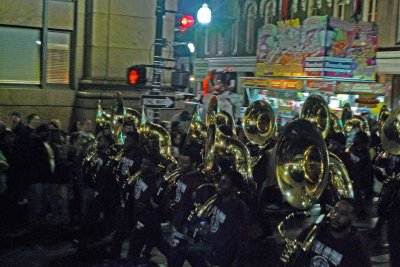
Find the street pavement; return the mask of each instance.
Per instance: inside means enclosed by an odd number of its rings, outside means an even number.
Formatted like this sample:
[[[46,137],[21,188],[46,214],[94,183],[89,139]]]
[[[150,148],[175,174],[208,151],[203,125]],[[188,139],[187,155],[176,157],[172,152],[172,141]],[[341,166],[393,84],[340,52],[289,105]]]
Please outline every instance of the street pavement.
[[[72,228],[61,228],[53,226],[34,232],[23,230],[16,233],[0,236],[0,266],[21,267],[57,267],[72,266],[76,267],[83,266],[151,266],[149,265],[133,265],[133,263],[125,259],[117,262],[111,262],[103,260],[105,253],[105,247],[109,244],[110,236],[95,244],[91,249],[91,253],[83,258],[77,254],[77,248],[72,241],[75,237],[77,230]],[[276,227],[283,217],[289,214],[290,210],[285,207],[272,206],[267,207],[266,212],[272,223],[274,231],[273,236],[266,238],[252,238],[250,244],[250,266],[259,267],[277,266],[279,258],[284,246],[283,242],[278,233]],[[377,220],[376,213],[377,196],[369,205],[367,217],[358,220],[355,226],[360,230],[367,246],[368,250],[373,266],[385,267],[389,265],[389,258],[388,251],[384,229],[376,234],[372,234],[372,230]],[[319,206],[317,205],[310,210],[311,216],[297,217],[286,224],[286,235],[290,238],[294,238],[302,228],[316,220],[319,213]],[[154,266],[166,266],[166,262],[164,256],[155,249],[151,253],[151,261],[154,262]],[[250,236],[256,236],[259,231],[255,226]],[[125,243],[122,255],[126,255],[127,251],[127,245]],[[185,266],[191,266],[186,263]]]

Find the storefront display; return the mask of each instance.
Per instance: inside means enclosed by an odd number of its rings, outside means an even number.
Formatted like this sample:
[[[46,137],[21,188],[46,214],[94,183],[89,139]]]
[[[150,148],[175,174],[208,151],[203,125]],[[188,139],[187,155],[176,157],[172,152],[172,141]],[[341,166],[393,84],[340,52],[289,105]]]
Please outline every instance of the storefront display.
[[[374,23],[348,22],[326,16],[316,16],[305,19],[301,26],[298,20],[294,20],[289,23],[268,24],[260,28],[257,49],[256,77],[242,77],[239,82],[241,89],[246,92],[249,102],[262,99],[270,102],[274,109],[276,115],[293,119],[298,113],[305,98],[310,94],[320,94],[326,99],[332,112],[339,115],[344,104],[350,103],[355,114],[362,108],[368,108],[372,110],[379,108],[384,100],[384,95],[391,90],[383,84],[376,83],[376,70],[377,32]]]

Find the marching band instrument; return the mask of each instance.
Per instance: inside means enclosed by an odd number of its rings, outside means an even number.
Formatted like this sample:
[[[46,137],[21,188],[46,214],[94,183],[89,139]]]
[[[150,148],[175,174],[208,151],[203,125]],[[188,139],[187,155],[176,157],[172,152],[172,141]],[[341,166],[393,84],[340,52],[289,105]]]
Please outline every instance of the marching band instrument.
[[[212,120],[215,120],[215,117],[218,112],[219,112],[218,101],[217,96],[215,95],[213,95],[209,103],[206,115],[206,126],[208,127]]]
[[[369,137],[371,134],[368,123],[364,118],[359,115],[353,115],[353,117],[345,122],[344,127],[344,129],[347,137],[349,135],[354,126],[358,127],[362,131],[364,131]]]
[[[270,149],[275,143],[275,138],[277,127],[276,127],[274,111],[273,112],[272,108],[269,103],[259,100],[251,103],[248,108],[247,108],[243,117],[243,131],[247,139],[254,145],[258,145],[259,148],[258,155],[252,157],[252,161],[251,165],[254,167],[260,160],[264,151]]]
[[[105,112],[102,107],[101,104],[101,100],[98,100],[98,105],[96,117],[96,125],[98,128],[99,129],[103,129],[107,127],[107,126],[110,127],[111,117],[111,115]]]
[[[331,192],[335,198],[333,202],[335,202],[342,198],[354,198],[354,194],[352,181],[343,162],[336,155],[329,151],[329,184],[332,188]]]
[[[330,128],[331,119],[330,118],[330,113],[329,108],[327,103],[322,96],[318,95],[310,95],[304,103],[302,108],[300,117],[316,124],[317,128],[320,130],[322,135],[324,139],[328,136]]]
[[[252,144],[256,144],[263,147],[274,137],[276,129],[275,117],[274,112],[270,104],[264,101],[260,100],[252,102],[246,110],[243,119],[243,129],[244,133],[247,138]]]
[[[165,167],[169,169],[174,169],[178,166],[176,159],[172,155],[171,147],[172,149],[171,139],[170,135],[167,130],[160,125],[148,122],[145,116],[143,112],[141,119],[141,123],[139,128],[140,140],[141,143],[150,155],[151,154],[155,153],[160,159],[161,164]]]
[[[378,124],[379,128],[378,132],[380,136],[381,135],[381,131],[383,127],[384,123],[389,116],[390,115],[390,111],[386,105],[383,105],[380,110],[379,112],[378,119]]]
[[[247,148],[243,143],[236,139],[232,137],[226,135],[221,132],[218,128],[215,123],[215,118],[210,120],[207,133],[207,137],[205,145],[204,162],[205,171],[209,173],[213,173],[218,167],[218,162],[222,161],[228,162],[232,164],[235,170],[242,174],[242,175],[247,183],[253,179],[252,174],[252,168],[251,163],[250,154]]]
[[[140,112],[132,108],[128,108],[128,107],[124,110],[126,110],[125,117],[125,119],[131,120],[135,128],[138,129],[140,125],[141,121],[141,116]]]
[[[306,252],[310,250],[314,242],[316,237],[320,230],[321,225],[326,222],[326,220],[332,216],[333,210],[326,215],[322,213],[317,219],[315,223],[307,235],[303,242],[299,242],[297,239],[292,240],[286,237],[285,229],[285,225],[287,221],[293,218],[298,215],[303,214],[309,216],[309,212],[302,212],[295,212],[290,214],[284,218],[284,220],[279,223],[278,227],[278,231],[281,236],[285,242],[285,247],[284,251],[280,257],[280,260],[287,266],[296,266],[296,261],[295,263],[296,258],[301,251]]]
[[[339,133],[339,132],[344,134],[344,129],[342,121],[337,117],[334,113],[330,112],[330,123],[331,123],[330,127],[330,131],[335,133]]]
[[[349,103],[345,103],[343,108],[342,111],[341,120],[343,124],[344,126],[349,119],[350,121],[353,115],[350,104]]]
[[[305,119],[298,119],[291,122],[287,125],[281,138],[278,142],[276,154],[276,175],[280,189],[285,199],[294,207],[300,209],[308,209],[312,207],[322,194],[328,183],[328,157],[327,148],[321,134],[316,125]]]
[[[203,122],[202,122],[199,114],[197,108],[193,115],[190,125],[189,125],[184,147],[192,143],[197,143],[195,144],[203,145],[206,138],[207,129]]]
[[[237,139],[235,124],[235,123],[234,119],[232,115],[226,111],[222,110],[218,110],[220,111],[215,114],[215,122],[218,128],[219,127],[223,125],[224,125],[228,126],[231,132],[230,131],[229,135]]]
[[[125,108],[123,102],[122,96],[120,92],[117,92],[111,104],[111,131],[114,137],[115,142],[122,144],[124,143],[124,139],[122,135],[122,126],[125,114],[126,114]]]
[[[382,128],[381,132],[381,136],[382,146],[385,151],[390,154],[395,155],[400,155],[400,107],[399,107],[391,113],[385,121]]]

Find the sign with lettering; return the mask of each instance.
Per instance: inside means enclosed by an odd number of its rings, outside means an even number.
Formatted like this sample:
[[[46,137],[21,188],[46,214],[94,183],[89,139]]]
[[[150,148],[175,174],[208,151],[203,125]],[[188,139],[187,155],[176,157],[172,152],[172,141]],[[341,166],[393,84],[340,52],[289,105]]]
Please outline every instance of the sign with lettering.
[[[163,109],[174,108],[175,106],[175,96],[157,95],[142,95],[141,100],[142,105],[143,105],[148,108],[156,108]]]

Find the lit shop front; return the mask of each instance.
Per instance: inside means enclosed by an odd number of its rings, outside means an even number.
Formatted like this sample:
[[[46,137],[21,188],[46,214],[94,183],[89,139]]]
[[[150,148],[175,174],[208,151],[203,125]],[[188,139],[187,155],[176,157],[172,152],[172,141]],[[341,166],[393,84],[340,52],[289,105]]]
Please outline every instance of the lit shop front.
[[[307,96],[314,93],[323,95],[333,112],[340,113],[344,103],[350,103],[355,113],[359,112],[361,108],[369,108],[372,113],[377,112],[384,101],[384,97],[390,88],[386,88],[384,84],[376,83],[376,70],[377,32],[374,24],[361,22],[357,23],[348,22],[326,16],[317,16],[308,18],[300,25],[299,20],[281,22],[277,25],[269,24],[259,29],[257,52],[256,77],[240,77],[240,87],[246,94],[249,102],[262,99],[270,102],[279,118],[283,119],[282,124],[293,119],[300,112],[302,104]]]

